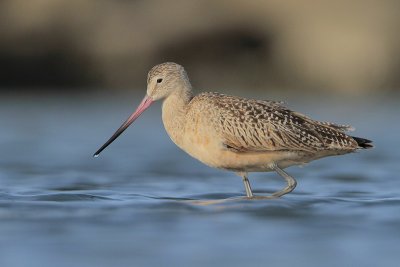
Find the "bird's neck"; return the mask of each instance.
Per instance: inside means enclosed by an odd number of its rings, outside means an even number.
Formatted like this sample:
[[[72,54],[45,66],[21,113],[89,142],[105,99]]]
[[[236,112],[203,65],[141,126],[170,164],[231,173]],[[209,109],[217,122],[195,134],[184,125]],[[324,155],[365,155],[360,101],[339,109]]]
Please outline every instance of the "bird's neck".
[[[178,88],[172,93],[163,101],[162,110],[162,119],[166,130],[168,134],[174,143],[180,146],[182,141],[184,132],[186,117],[186,113],[188,105],[193,96],[190,84],[189,86],[182,86]]]

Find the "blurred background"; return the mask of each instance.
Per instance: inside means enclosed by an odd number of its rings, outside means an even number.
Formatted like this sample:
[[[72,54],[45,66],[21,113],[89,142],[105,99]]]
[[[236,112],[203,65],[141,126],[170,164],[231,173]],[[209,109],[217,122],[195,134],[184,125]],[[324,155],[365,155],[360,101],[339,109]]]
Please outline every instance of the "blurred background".
[[[0,267],[141,266],[325,266],[398,267],[400,259],[400,178],[399,122],[400,54],[400,1],[396,0],[246,0],[168,0],[0,0]],[[186,68],[196,93],[210,91],[262,99],[284,100],[288,107],[319,120],[353,125],[357,130],[350,134],[374,140],[375,149],[316,161],[304,168],[292,167],[286,170],[299,180],[295,191],[277,200],[256,201],[238,200],[203,207],[192,202],[244,196],[242,180],[233,173],[209,168],[184,153],[171,142],[161,122],[160,105],[155,104],[95,160],[92,155],[124,121],[143,97],[146,86],[146,75],[151,67],[165,61],[175,61]],[[274,173],[251,173],[250,178],[255,194],[269,194],[284,187],[284,181]]]
[[[33,90],[48,89],[60,91],[105,89],[109,90],[136,89],[144,90],[147,72],[153,65],[166,61],[174,61],[185,66],[196,88],[204,90],[251,88],[261,90],[297,90],[324,91],[357,94],[373,91],[390,91],[400,87],[400,35],[398,29],[400,22],[400,2],[396,0],[313,1],[309,0],[296,1],[260,0],[241,1],[211,0],[132,1],[126,0],[113,1],[103,0],[1,0],[0,5],[0,82],[2,90]]]

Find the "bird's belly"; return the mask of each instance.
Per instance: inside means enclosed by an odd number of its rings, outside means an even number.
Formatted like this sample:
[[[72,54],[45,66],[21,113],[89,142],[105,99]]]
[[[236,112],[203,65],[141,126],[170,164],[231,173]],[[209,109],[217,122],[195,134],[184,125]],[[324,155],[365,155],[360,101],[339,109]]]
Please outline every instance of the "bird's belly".
[[[294,165],[298,165],[306,163],[310,161],[312,157],[303,153],[288,151],[249,152],[236,152],[225,148],[222,143],[218,138],[211,138],[207,136],[196,135],[196,136],[191,135],[190,137],[186,138],[181,148],[190,155],[205,164],[211,167],[235,171],[260,172],[271,171],[271,165],[275,163],[282,168],[285,168]]]

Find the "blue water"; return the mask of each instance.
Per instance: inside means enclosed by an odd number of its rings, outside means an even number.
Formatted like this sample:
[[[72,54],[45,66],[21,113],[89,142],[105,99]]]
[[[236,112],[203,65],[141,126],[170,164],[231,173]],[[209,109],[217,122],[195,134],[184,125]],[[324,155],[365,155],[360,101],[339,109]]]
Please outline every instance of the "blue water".
[[[2,96],[0,102],[0,148],[0,266],[245,266],[400,266],[400,174],[398,135],[400,128],[398,117],[400,109],[396,97],[367,100],[320,98],[311,99],[291,98],[289,106],[317,118],[351,124],[358,128],[354,135],[374,139],[376,148],[345,156],[322,159],[302,168],[292,167],[286,170],[298,180],[298,186],[294,192],[280,199],[251,201],[238,200],[212,205],[199,205],[190,200],[210,200],[244,195],[244,189],[240,178],[231,173],[209,168],[191,158],[172,144],[162,126],[159,106],[155,105],[97,159],[91,157],[93,153],[113,132],[134,108],[142,97],[120,95]],[[284,181],[274,173],[259,173],[249,176],[256,193],[269,193],[284,187]]]

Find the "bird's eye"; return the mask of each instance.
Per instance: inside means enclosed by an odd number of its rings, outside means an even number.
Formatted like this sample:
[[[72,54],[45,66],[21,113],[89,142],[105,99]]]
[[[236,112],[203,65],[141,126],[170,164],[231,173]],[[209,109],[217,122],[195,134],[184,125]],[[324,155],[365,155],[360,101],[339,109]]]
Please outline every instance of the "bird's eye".
[[[157,79],[157,83],[161,83],[163,80],[164,79],[161,78]]]

